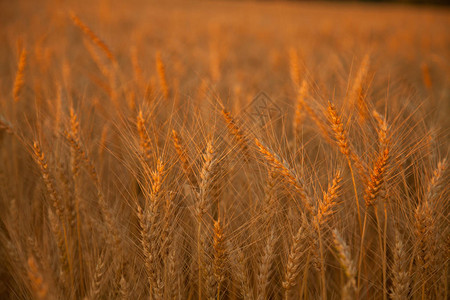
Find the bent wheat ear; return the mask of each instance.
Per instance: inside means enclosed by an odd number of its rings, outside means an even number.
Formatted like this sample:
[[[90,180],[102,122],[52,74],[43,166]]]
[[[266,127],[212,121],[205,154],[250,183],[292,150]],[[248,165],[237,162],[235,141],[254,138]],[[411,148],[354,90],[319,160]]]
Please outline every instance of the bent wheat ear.
[[[259,140],[255,138],[255,143],[258,147],[260,152],[272,167],[293,187],[297,190],[303,203],[303,204],[310,213],[312,210],[311,204],[312,202],[310,198],[305,189],[305,185],[303,184],[301,180],[294,172],[289,165],[276,154],[263,145]]]
[[[111,62],[115,63],[117,61],[116,60],[113,54],[109,48],[95,33],[72,12],[71,11],[70,16],[74,24],[83,31],[84,34],[98,47],[102,50]]]

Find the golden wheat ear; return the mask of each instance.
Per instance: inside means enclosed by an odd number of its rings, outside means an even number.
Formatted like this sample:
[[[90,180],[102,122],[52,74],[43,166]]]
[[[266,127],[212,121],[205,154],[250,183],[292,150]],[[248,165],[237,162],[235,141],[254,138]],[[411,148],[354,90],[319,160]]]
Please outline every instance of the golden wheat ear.
[[[245,133],[242,129],[237,123],[236,121],[231,114],[231,113],[224,109],[222,109],[222,113],[223,119],[224,119],[227,126],[228,132],[229,132],[231,136],[233,136],[236,142],[247,160],[250,160],[249,153],[249,145],[247,137]]]
[[[167,85],[166,69],[161,57],[161,53],[157,52],[155,56],[156,67],[157,73],[159,77],[160,87],[163,93],[163,95],[166,100],[169,98],[169,94],[170,92],[168,84]]]
[[[81,20],[74,12],[70,12],[70,17],[75,25],[80,29],[81,29],[84,34],[100,49],[101,49],[106,56],[111,62],[116,63],[116,59],[109,47],[102,40],[83,22]]]
[[[312,212],[312,202],[311,198],[307,192],[305,185],[303,181],[285,161],[279,156],[262,143],[255,137],[255,143],[261,153],[265,159],[274,170],[281,175],[284,180],[294,188],[299,193],[302,203],[307,212]]]
[[[15,102],[18,102],[20,99],[20,94],[24,85],[25,81],[24,76],[25,78],[25,69],[27,62],[27,52],[24,48],[21,52],[18,64],[16,75],[14,82],[13,89],[13,97]]]

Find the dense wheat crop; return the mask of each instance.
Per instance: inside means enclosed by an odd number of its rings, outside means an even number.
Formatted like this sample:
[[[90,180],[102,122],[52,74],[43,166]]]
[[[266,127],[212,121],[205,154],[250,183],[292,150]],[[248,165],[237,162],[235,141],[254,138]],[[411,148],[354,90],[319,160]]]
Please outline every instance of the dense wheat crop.
[[[446,8],[319,3],[238,2],[68,1],[0,1],[0,299],[448,299],[450,245],[448,164],[450,107],[450,11]]]

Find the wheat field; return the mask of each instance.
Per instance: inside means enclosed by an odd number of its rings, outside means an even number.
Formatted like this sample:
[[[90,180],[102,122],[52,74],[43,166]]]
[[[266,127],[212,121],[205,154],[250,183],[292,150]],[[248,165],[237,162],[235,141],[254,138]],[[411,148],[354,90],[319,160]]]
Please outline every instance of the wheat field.
[[[0,211],[0,299],[449,299],[450,193],[448,165],[450,116],[450,10],[446,7],[310,2],[169,1],[165,2],[136,0],[68,1],[0,1]]]

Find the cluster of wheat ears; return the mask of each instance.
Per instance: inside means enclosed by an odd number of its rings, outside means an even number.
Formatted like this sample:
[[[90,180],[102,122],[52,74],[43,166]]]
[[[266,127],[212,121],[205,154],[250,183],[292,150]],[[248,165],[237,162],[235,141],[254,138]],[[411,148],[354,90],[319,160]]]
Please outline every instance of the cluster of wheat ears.
[[[0,113],[0,265],[1,295],[13,299],[396,299],[447,299],[450,249],[448,172],[446,132],[429,123],[432,108],[445,108],[436,92],[428,65],[422,64],[417,83],[427,96],[418,103],[413,96],[388,95],[386,85],[382,85],[384,96],[376,99],[370,85],[375,82],[370,53],[362,57],[340,92],[327,94],[320,76],[307,71],[295,48],[288,51],[285,81],[292,96],[286,103],[273,94],[262,99],[252,92],[244,96],[245,83],[226,97],[218,84],[228,72],[219,51],[213,51],[208,62],[210,74],[198,85],[185,85],[176,77],[177,69],[162,48],[154,57],[152,71],[143,70],[136,46],[131,48],[131,59],[116,54],[79,14],[68,12],[60,16],[74,36],[84,42],[65,50],[68,56],[89,63],[91,70],[84,72],[85,64],[62,60],[38,42],[34,48],[24,39],[20,40],[14,66],[8,72],[9,93],[3,94]],[[50,65],[58,65],[57,72],[48,71]],[[74,82],[80,82],[84,90],[76,90]],[[82,51],[82,59],[71,52]]]

